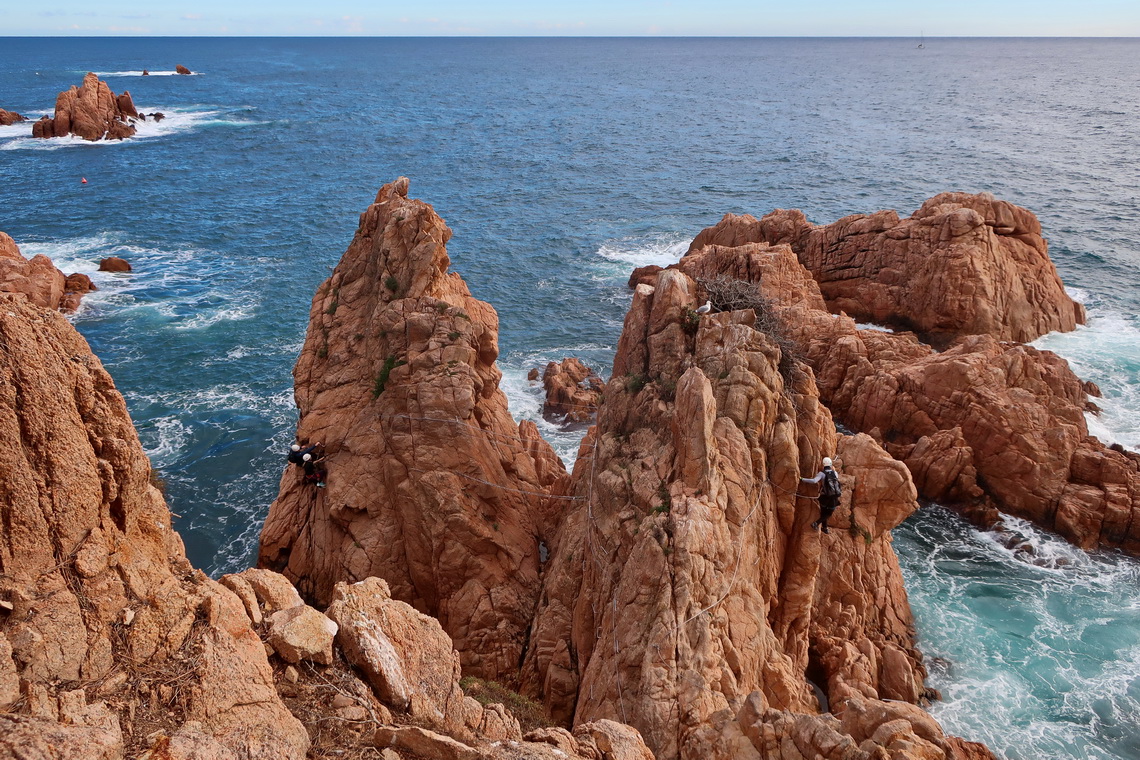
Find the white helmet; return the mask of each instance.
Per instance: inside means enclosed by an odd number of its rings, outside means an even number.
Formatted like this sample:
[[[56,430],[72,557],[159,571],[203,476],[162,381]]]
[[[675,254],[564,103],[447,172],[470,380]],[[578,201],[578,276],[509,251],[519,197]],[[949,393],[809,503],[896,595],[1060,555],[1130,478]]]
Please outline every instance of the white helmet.
[[[826,467],[832,467],[833,463],[831,458],[829,457],[824,457],[823,460],[823,466]]]
[[[308,453],[307,453],[303,455],[303,461],[307,462],[312,460],[312,455]]]
[[[291,450],[295,452],[299,452],[301,448],[300,445],[295,443],[291,446]]]

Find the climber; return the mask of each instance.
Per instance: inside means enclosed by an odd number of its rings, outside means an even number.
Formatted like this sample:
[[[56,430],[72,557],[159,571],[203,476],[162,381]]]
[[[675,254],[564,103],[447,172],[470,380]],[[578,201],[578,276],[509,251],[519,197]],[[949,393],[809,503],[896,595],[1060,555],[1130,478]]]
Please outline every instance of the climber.
[[[325,487],[325,478],[327,474],[324,468],[319,466],[324,460],[323,456],[315,458],[311,453],[305,453],[302,458],[302,464],[305,481],[315,483],[316,487],[321,488]]]
[[[311,454],[322,444],[319,442],[310,446],[303,448],[300,444],[295,443],[290,447],[290,451],[288,455],[288,463],[301,465],[306,454]]]
[[[831,457],[823,457],[823,468],[814,478],[800,478],[803,483],[822,483],[819,490],[820,519],[812,523],[812,528],[817,529],[821,528],[823,533],[829,533],[827,522],[838,506],[841,493],[841,486],[836,471],[832,468],[833,463]]]

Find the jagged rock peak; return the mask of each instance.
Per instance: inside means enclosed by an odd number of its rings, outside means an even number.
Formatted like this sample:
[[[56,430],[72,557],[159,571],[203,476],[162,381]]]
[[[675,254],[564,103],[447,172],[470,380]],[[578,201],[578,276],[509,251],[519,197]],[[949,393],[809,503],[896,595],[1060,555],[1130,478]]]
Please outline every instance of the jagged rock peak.
[[[853,318],[917,332],[933,344],[944,344],[963,334],[989,334],[1000,340],[1031,341],[1052,330],[1070,331],[1085,320],[1084,308],[1068,296],[1050,258],[1039,222],[1033,212],[989,195],[947,192],[930,198],[910,217],[902,220],[894,210],[845,217],[829,225],[812,225],[800,210],[776,210],[761,218],[728,214],[716,225],[699,233],[688,250],[692,253],[712,244],[735,247],[750,243],[788,244],[815,278],[831,311],[849,313]]]
[[[498,386],[498,317],[491,305],[473,298],[461,277],[452,271],[445,246],[452,233],[428,203],[408,198],[408,179],[402,178],[381,188],[373,204],[362,213],[356,235],[333,272],[314,297],[306,340],[294,371],[299,441],[323,444],[327,488],[305,481],[301,468],[287,467],[261,536],[259,563],[286,574],[308,598],[327,605],[337,582],[385,578],[394,597],[438,618],[461,654],[465,671],[510,684],[514,681],[539,590],[540,542],[550,542],[556,511],[546,505],[545,493],[565,469],[532,422],[515,423]]]
[[[87,275],[77,273],[67,276],[55,267],[50,258],[41,254],[35,256],[29,260],[24,257],[13,239],[4,232],[0,232],[0,292],[23,293],[32,304],[43,308],[73,311],[78,305],[83,295],[96,289]]]
[[[62,137],[72,133],[89,141],[105,139],[123,139],[131,136],[137,131],[132,122],[139,116],[128,91],[116,96],[105,82],[101,81],[96,74],[90,72],[85,75],[82,85],[72,87],[58,94],[53,118],[44,116],[33,125],[33,136],[44,138]]]
[[[840,436],[819,399],[811,370],[785,352],[791,349],[752,308],[700,316],[697,282],[682,272],[667,269],[635,289],[595,428],[587,436],[565,493],[576,496],[553,548],[523,672],[523,687],[542,697],[555,719],[578,723],[608,717],[636,726],[658,758],[745,758],[780,757],[870,758],[887,749],[897,758],[955,758],[940,730],[920,740],[933,721],[889,707],[882,698],[916,703],[926,695],[921,657],[914,645],[911,616],[889,532],[918,506],[909,472],[868,436]],[[800,476],[814,475],[824,454],[837,458],[846,492],[826,534],[811,529],[819,511],[812,487],[800,485]],[[772,281],[801,279],[803,297],[823,302],[803,267],[789,254],[767,273]],[[805,673],[811,673],[843,724],[824,716]],[[899,734],[866,742],[880,725],[898,719]]]

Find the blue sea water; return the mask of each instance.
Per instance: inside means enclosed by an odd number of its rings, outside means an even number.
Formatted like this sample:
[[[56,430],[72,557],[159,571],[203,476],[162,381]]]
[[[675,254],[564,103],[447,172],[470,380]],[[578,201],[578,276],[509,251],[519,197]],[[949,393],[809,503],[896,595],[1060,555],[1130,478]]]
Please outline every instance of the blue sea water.
[[[630,296],[624,283],[632,266],[675,261],[695,233],[729,211],[762,214],[776,207],[801,207],[817,223],[887,207],[907,213],[942,190],[989,191],[1038,213],[1062,277],[1090,310],[1088,327],[1040,339],[1106,392],[1094,429],[1104,440],[1140,447],[1140,66],[1140,40],[929,39],[923,49],[899,39],[30,39],[0,38],[0,107],[34,117],[51,110],[56,94],[94,70],[143,109],[169,116],[121,144],[31,140],[29,124],[0,128],[0,228],[14,236],[26,254],[46,253],[64,270],[90,272],[101,290],[88,297],[74,321],[114,376],[159,471],[192,561],[215,575],[249,563],[295,421],[290,371],[304,337],[310,298],[350,241],[358,217],[381,184],[404,173],[456,231],[449,248],[457,271],[500,312],[503,382],[517,417],[535,418],[567,457],[580,434],[541,422],[539,391],[525,380],[527,369],[572,354],[607,370]],[[1030,565],[934,506],[905,524],[896,537],[926,652],[937,659],[932,681],[947,697],[933,709],[950,731],[987,742],[1006,757],[1138,758],[1140,750],[1140,563],[1110,554],[1087,556],[1025,525],[1020,527],[1042,556],[1064,556],[1066,561]],[[127,257],[132,274],[94,273],[99,257]],[[180,62],[197,75],[169,75]]]

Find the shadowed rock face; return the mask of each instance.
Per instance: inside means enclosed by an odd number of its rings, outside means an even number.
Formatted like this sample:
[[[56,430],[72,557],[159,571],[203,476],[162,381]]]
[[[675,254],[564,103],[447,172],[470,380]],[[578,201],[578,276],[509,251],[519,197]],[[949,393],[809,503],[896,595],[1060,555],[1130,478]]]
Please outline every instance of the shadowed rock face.
[[[700,232],[689,248],[690,253],[711,245],[738,246],[748,243],[788,244],[816,280],[831,312],[845,312],[854,318],[918,332],[936,345],[964,334],[988,334],[1000,340],[1031,341],[1053,330],[1069,331],[1085,321],[1084,308],[1069,298],[1050,258],[1038,219],[1028,210],[983,194],[943,193],[926,201],[910,218],[900,219],[894,210],[846,217],[830,225],[812,225],[799,210],[777,210],[758,220],[749,215],[726,215],[719,224]]]
[[[189,720],[235,755],[250,758],[303,758],[309,743],[306,734],[277,698],[263,646],[250,626],[238,597],[189,567],[160,493],[150,484],[151,471],[121,397],[83,339],[60,314],[30,305],[24,294],[0,293],[0,438],[6,442],[0,449],[0,603],[0,711],[16,706],[23,716],[0,719],[0,756],[46,741],[75,757],[119,757],[124,750],[136,756],[154,729],[171,729]],[[158,690],[177,678],[178,690]]]
[[[73,134],[90,141],[105,139],[122,139],[132,136],[137,129],[128,121],[139,116],[128,91],[116,96],[105,82],[101,81],[93,72],[84,76],[83,85],[59,93],[53,118],[43,117],[33,125],[33,136],[45,138],[60,137]]]
[[[555,719],[583,722],[607,716],[636,726],[658,758],[756,757],[766,745],[760,728],[749,738],[736,715],[750,699],[757,712],[748,722],[773,726],[797,714],[807,721],[788,731],[805,748],[803,756],[833,756],[830,748],[811,739],[826,722],[804,674],[812,671],[838,714],[853,700],[899,699],[914,702],[922,696],[924,672],[912,636],[910,611],[888,532],[918,506],[909,473],[867,436],[839,437],[806,367],[781,375],[778,344],[759,330],[752,310],[705,316],[694,333],[685,315],[698,304],[696,283],[681,272],[667,271],[635,291],[597,423],[583,443],[566,493],[577,497],[552,553],[524,670],[524,687],[543,696]],[[828,536],[809,529],[818,512],[814,487],[800,487],[799,477],[815,473],[824,454],[836,457],[847,489]],[[849,731],[839,731],[851,749],[858,744]]]
[[[539,541],[550,541],[554,519],[544,511],[546,489],[565,469],[531,423],[515,424],[499,387],[497,315],[491,306],[472,297],[459,275],[450,272],[445,245],[452,233],[428,204],[407,198],[407,179],[382,187],[374,203],[362,215],[356,237],[313,301],[308,334],[294,373],[301,441],[322,442],[327,453],[327,489],[303,482],[298,468],[287,468],[261,536],[260,564],[283,572],[309,598],[328,604],[336,582],[381,577],[390,585],[392,596],[438,618],[460,652],[466,672],[514,683],[539,590]]]
[[[990,523],[1000,510],[1024,517],[1086,548],[1103,544],[1140,554],[1140,455],[1112,450],[1088,435],[1084,414],[1088,404],[1085,388],[1060,356],[1024,345],[1000,342],[989,335],[965,335],[940,354],[911,335],[859,329],[849,317],[827,314],[821,297],[808,273],[796,267],[796,256],[789,246],[749,243],[733,247],[714,245],[692,248],[676,267],[696,278],[709,278],[719,274],[760,283],[786,330],[815,372],[821,398],[846,426],[870,433],[911,470],[922,497],[963,508]]]

